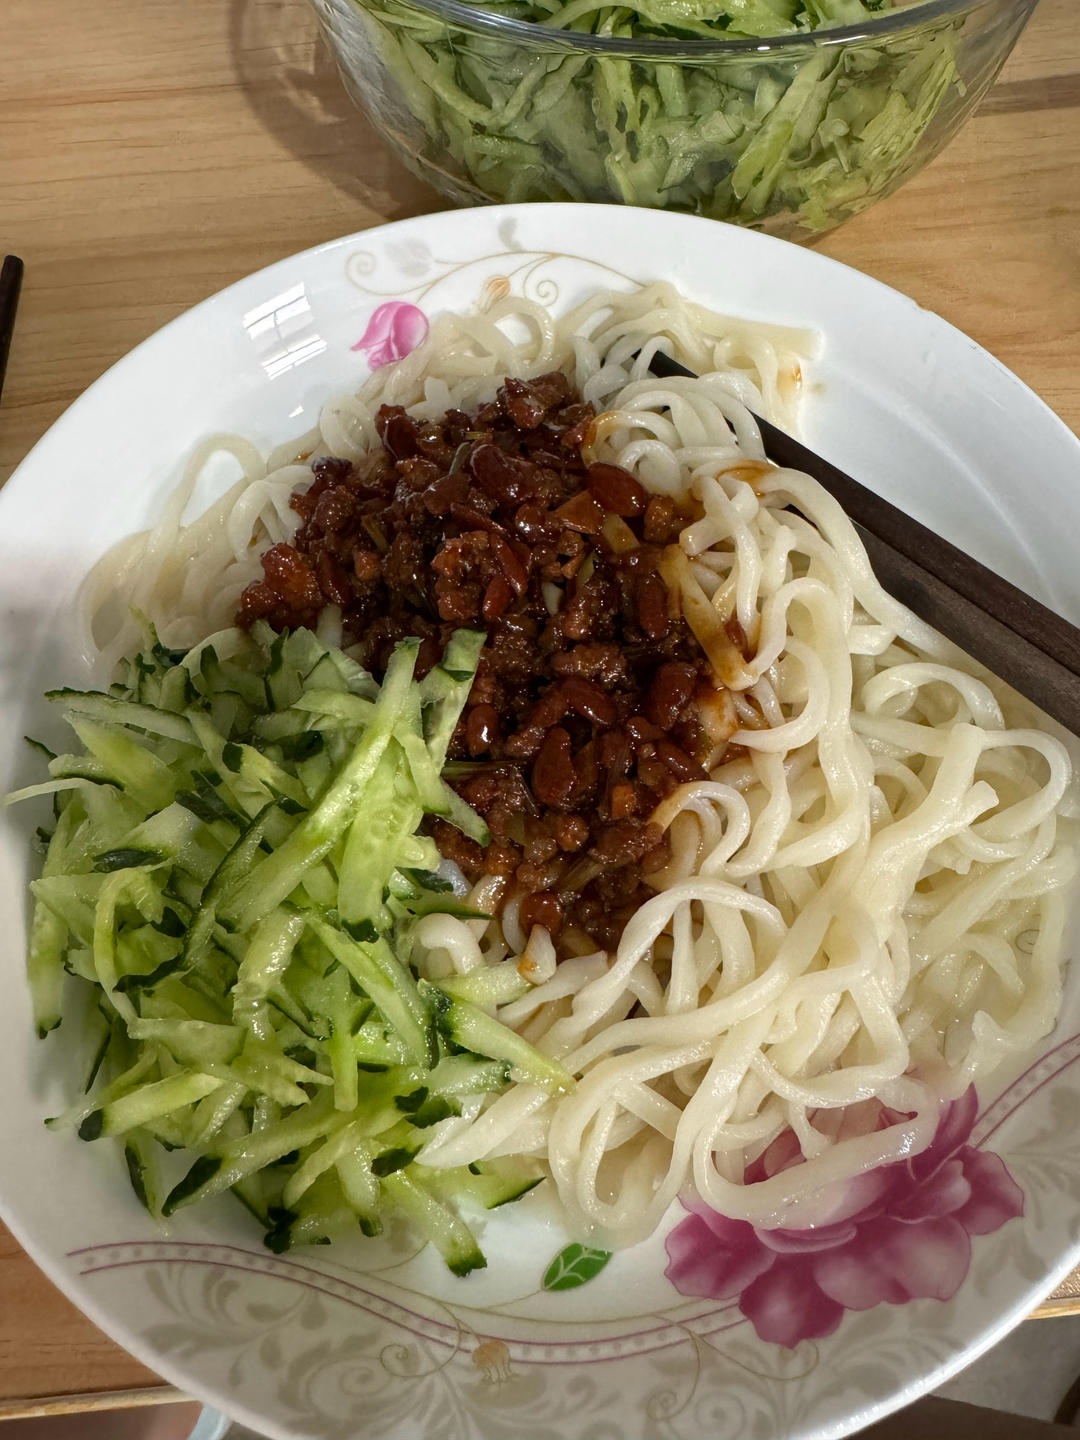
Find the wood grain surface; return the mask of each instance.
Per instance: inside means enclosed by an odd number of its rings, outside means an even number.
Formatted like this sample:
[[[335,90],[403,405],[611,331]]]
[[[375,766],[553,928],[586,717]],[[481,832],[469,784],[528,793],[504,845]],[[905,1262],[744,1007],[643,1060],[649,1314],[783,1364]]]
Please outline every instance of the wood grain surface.
[[[444,208],[446,202],[408,174],[349,103],[317,39],[306,0],[99,0],[71,7],[54,0],[3,0],[3,37],[0,41],[0,250],[21,254],[27,275],[0,418],[0,483],[73,398],[131,347],[193,304],[256,268],[320,241],[391,220]],[[1076,0],[1044,0],[993,92],[944,155],[894,197],[820,242],[820,249],[894,286],[953,322],[1011,367],[1074,429],[1080,429],[1080,18]],[[157,1378],[110,1342],[63,1299],[0,1226],[0,1416],[33,1399],[138,1390]],[[1080,1278],[1051,1310],[1077,1307]]]
[[[29,1413],[33,1400],[141,1389],[163,1385],[159,1378],[107,1338],[47,1280],[0,1224],[0,1420],[8,1413]]]

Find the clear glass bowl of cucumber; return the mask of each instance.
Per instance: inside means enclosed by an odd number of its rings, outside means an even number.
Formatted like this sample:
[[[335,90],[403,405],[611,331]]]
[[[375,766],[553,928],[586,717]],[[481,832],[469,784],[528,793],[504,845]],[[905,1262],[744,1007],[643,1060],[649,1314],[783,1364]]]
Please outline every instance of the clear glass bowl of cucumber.
[[[596,0],[312,0],[349,93],[412,169],[458,204],[558,200],[602,202],[676,209],[805,240],[834,227],[890,193],[940,151],[980,100],[1012,48],[1038,0],[638,0],[624,6]]]

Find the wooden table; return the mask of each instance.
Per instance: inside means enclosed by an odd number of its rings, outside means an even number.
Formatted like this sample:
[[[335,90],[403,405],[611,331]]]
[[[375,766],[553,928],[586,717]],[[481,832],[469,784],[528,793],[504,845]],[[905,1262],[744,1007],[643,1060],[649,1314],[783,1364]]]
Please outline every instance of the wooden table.
[[[108,366],[154,330],[199,300],[262,265],[343,233],[445,207],[445,202],[404,171],[347,101],[316,37],[305,0],[98,0],[74,7],[51,0],[4,0],[0,106],[0,249],[22,254],[28,271],[0,424],[0,482],[67,405]],[[1015,369],[1072,427],[1080,430],[1080,25],[1075,0],[1045,0],[990,97],[946,154],[893,198],[821,243],[822,250],[879,278],[947,317]],[[0,1227],[0,1416],[34,1401],[81,1404],[90,1393],[131,1396],[161,1382],[104,1337],[57,1293]],[[1080,1278],[1050,1311],[1078,1305]]]

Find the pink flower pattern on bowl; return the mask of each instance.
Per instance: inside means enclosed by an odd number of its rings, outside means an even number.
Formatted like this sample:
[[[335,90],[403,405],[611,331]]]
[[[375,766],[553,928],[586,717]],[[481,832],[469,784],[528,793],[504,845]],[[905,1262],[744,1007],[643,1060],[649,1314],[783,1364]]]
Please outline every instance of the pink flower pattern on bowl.
[[[372,315],[362,338],[350,349],[365,352],[372,369],[397,361],[412,352],[427,336],[429,325],[426,315],[416,306],[404,301],[389,301],[377,307]]]
[[[967,1144],[977,1113],[977,1095],[973,1086],[960,1099],[944,1107],[934,1141],[921,1155],[882,1167],[848,1184],[832,1223],[817,1228],[764,1230],[744,1221],[728,1219],[697,1201],[683,1203],[691,1213],[667,1236],[667,1276],[680,1293],[716,1299],[738,1297],[738,1307],[762,1339],[788,1346],[833,1334],[847,1310],[864,1311],[882,1303],[898,1305],[920,1298],[952,1299],[969,1271],[972,1237],[990,1233],[1024,1212],[1024,1195],[999,1157]],[[759,1181],[802,1161],[797,1138],[789,1130],[778,1137],[746,1172],[747,1183]]]

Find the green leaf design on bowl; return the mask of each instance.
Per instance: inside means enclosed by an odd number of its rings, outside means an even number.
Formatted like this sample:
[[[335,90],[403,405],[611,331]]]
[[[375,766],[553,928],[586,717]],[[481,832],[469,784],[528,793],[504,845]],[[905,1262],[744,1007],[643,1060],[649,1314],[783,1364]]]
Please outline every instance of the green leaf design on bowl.
[[[573,1242],[557,1253],[544,1274],[542,1288],[547,1291],[560,1291],[578,1288],[594,1278],[607,1264],[612,1257],[612,1253]]]

